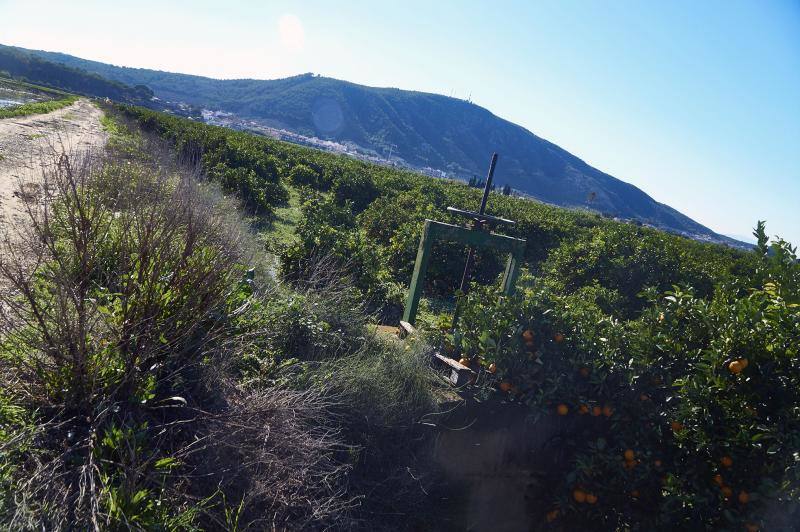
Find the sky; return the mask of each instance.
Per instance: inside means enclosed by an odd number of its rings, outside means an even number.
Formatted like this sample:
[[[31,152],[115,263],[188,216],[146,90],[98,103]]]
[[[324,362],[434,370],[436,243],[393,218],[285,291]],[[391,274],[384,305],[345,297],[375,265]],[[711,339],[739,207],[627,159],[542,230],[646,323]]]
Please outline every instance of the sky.
[[[767,232],[800,244],[800,0],[650,1],[641,0],[567,1],[358,1],[204,0],[72,1],[0,0],[0,43],[61,52],[110,63],[226,78],[276,78],[310,72],[373,86],[388,86],[464,97],[566,149],[601,170],[630,183],[718,232],[746,239],[758,219],[767,220]]]

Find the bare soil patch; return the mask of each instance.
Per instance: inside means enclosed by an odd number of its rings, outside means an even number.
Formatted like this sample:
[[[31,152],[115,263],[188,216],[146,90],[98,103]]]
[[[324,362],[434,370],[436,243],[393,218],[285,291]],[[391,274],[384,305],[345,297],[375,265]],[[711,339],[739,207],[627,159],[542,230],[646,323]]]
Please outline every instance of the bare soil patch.
[[[82,99],[74,104],[51,113],[6,119],[0,119],[0,229],[6,224],[17,223],[25,218],[20,216],[24,203],[37,200],[39,187],[38,182],[42,165],[54,160],[54,154],[60,152],[71,153],[104,146],[108,136],[99,123],[103,112],[88,100]]]

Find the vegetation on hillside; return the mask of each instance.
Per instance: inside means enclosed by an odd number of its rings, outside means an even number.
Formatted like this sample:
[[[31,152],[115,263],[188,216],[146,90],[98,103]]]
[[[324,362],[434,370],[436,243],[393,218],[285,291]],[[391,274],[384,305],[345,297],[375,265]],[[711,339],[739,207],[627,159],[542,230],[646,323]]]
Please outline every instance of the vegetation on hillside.
[[[514,189],[556,205],[585,208],[628,219],[633,219],[672,231],[709,238],[713,241],[739,245],[736,241],[715,233],[668,206],[659,203],[639,189],[591,166],[576,156],[521,127],[496,116],[486,109],[465,100],[434,94],[390,88],[376,88],[311,74],[273,80],[222,80],[190,75],[144,69],[121,67],[54,52],[29,51],[32,55],[85,70],[130,85],[142,84],[152,88],[160,98],[234,113],[244,118],[253,118],[306,135],[356,144],[380,156],[394,155],[414,166],[435,168],[463,178],[484,175],[490,153],[495,150],[503,155],[494,180],[498,186],[510,185]]]
[[[78,98],[74,96],[66,96],[62,98],[40,102],[28,103],[0,109],[0,118],[7,118],[24,116],[36,114],[48,113],[68,106],[75,102]]]
[[[84,70],[45,60],[22,49],[8,46],[0,45],[0,71],[16,79],[30,82],[73,93],[104,98],[110,98],[117,101],[135,103],[148,101],[153,95],[152,91],[144,86],[130,87],[119,82],[110,80]]]

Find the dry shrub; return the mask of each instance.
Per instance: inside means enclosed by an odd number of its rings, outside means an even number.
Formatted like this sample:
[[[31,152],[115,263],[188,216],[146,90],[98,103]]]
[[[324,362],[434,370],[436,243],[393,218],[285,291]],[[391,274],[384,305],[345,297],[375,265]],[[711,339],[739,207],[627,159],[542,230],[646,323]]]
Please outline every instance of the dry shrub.
[[[350,501],[343,497],[342,474],[335,455],[344,449],[329,421],[333,419],[320,395],[269,388],[246,392],[230,382],[226,369],[248,343],[230,337],[230,316],[249,311],[250,301],[232,310],[228,304],[248,261],[247,240],[231,205],[199,184],[195,174],[174,163],[166,151],[150,145],[145,158],[116,158],[95,152],[54,152],[42,167],[41,198],[25,205],[28,222],[6,232],[0,246],[0,298],[0,378],[15,402],[37,416],[31,424],[0,438],[0,458],[10,467],[12,483],[0,499],[0,520],[13,529],[190,528],[201,522],[213,528],[319,528],[342,522]]]
[[[192,468],[192,475],[202,479],[206,490],[195,494],[207,498],[211,486],[225,494],[225,502],[236,508],[237,527],[259,530],[300,530],[330,528],[349,529],[348,511],[357,503],[357,497],[347,496],[344,478],[348,468],[341,461],[339,455],[348,451],[341,439],[331,402],[320,392],[273,388],[244,390],[232,385],[224,396],[228,402],[222,414],[207,417],[203,421],[201,430],[205,444],[201,450],[190,449],[186,461]],[[210,528],[232,528],[231,518],[218,511],[205,514]]]

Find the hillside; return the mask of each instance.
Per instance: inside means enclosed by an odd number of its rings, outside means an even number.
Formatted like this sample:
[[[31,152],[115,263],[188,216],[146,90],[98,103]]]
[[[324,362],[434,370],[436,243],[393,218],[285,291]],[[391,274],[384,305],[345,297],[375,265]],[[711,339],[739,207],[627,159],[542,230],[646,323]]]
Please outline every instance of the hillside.
[[[128,85],[146,85],[160,98],[230,112],[243,118],[256,119],[272,127],[289,130],[304,135],[354,143],[381,156],[392,154],[414,167],[431,167],[462,178],[485,174],[488,154],[496,150],[503,156],[495,174],[498,185],[510,184],[516,190],[545,202],[567,207],[587,208],[620,218],[636,220],[662,229],[698,239],[742,247],[749,246],[715,232],[666,205],[658,202],[641,190],[595,168],[563,149],[477,105],[459,99],[433,94],[389,88],[376,88],[308,74],[277,80],[223,80],[144,69],[120,67],[53,52],[27,51],[42,58],[91,72]]]
[[[135,103],[142,103],[152,98],[152,93],[148,88],[143,86],[131,87],[117,81],[112,81],[94,73],[90,73],[85,70],[42,59],[21,49],[0,45],[0,72],[15,78],[74,93],[99,97],[106,97],[119,101]]]

